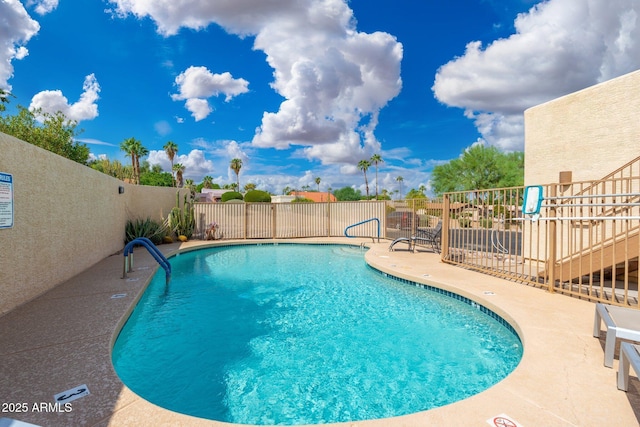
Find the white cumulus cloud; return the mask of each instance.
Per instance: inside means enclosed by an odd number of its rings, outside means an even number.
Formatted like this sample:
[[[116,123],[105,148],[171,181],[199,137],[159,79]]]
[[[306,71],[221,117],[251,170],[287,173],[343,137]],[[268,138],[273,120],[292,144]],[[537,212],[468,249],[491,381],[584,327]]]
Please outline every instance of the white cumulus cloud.
[[[58,0],[27,0],[27,6],[30,7],[35,6],[35,10],[38,14],[43,15],[51,12],[58,7]]]
[[[11,91],[8,81],[13,75],[13,68],[12,61],[15,59],[22,59],[28,55],[28,51],[25,46],[32,37],[39,32],[40,28],[39,23],[31,18],[20,1],[16,0],[2,0],[0,3],[0,89]]]
[[[115,13],[123,17],[131,14],[139,18],[151,17],[155,22],[159,33],[165,36],[175,35],[183,27],[198,30],[203,29],[213,22],[220,24],[230,32],[245,35],[256,34],[270,19],[275,10],[294,16],[305,5],[296,0],[227,0],[214,2],[195,0],[162,0],[158,1],[142,0],[109,0],[116,5]]]
[[[191,66],[176,77],[175,82],[179,89],[179,93],[171,95],[173,100],[186,100],[185,106],[192,114],[196,121],[206,118],[213,110],[206,98],[218,96],[222,94],[225,95],[225,102],[229,102],[234,97],[247,92],[249,82],[242,78],[236,79],[229,72],[225,72],[221,74],[215,74],[209,71],[206,67],[201,67]]]
[[[195,98],[191,98],[186,100],[185,104],[185,108],[190,111],[196,122],[202,120],[208,116],[213,110],[208,101],[204,99]]]
[[[256,47],[266,51],[270,65],[276,70],[273,86],[285,99],[278,112],[265,112],[260,128],[252,141],[258,147],[288,148],[291,144],[304,146],[303,152],[308,159],[319,159],[326,164],[352,162],[372,154],[380,146],[374,136],[378,113],[387,103],[399,93],[401,87],[400,66],[402,47],[393,36],[380,32],[369,34],[355,31],[351,10],[341,2],[335,1],[316,5],[304,16],[294,22],[275,22],[267,27],[256,37]],[[280,27],[295,29],[285,37]],[[333,16],[325,9],[331,4],[336,9]]]
[[[45,113],[55,114],[59,112],[63,113],[67,119],[79,122],[83,120],[90,120],[98,117],[98,107],[96,102],[99,98],[100,87],[94,73],[85,77],[83,88],[83,92],[77,102],[70,104],[68,100],[60,90],[48,90],[39,92],[32,98],[29,110],[41,109]]]
[[[196,182],[200,182],[205,175],[213,175],[214,167],[213,161],[207,159],[204,150],[195,149],[186,154],[179,154],[174,157],[173,163],[182,165],[186,168],[182,176],[186,179],[192,179]],[[164,171],[171,172],[171,164],[165,151],[161,150],[150,150],[148,157],[148,161],[150,165],[160,165]]]
[[[230,160],[236,158],[240,158],[243,162],[243,168],[248,163],[249,157],[247,153],[240,143],[236,141],[233,140],[229,141],[222,141],[222,149],[219,151],[222,155],[224,152],[224,156]]]
[[[208,2],[197,0],[150,1],[145,0],[111,0],[120,16],[133,15],[141,19],[149,17],[154,20],[160,33],[166,36],[176,34],[181,28],[202,29],[215,22],[230,33],[242,36],[255,36],[254,48],[266,54],[268,63],[274,70],[272,88],[285,99],[276,112],[265,112],[252,142],[255,147],[284,149],[294,145],[303,147],[302,154],[311,159],[318,159],[325,163],[349,163],[370,155],[380,147],[374,135],[378,113],[401,90],[400,65],[403,56],[402,46],[392,35],[382,32],[368,33],[358,32],[352,11],[345,0],[244,0]],[[195,114],[203,115],[206,111],[200,101]],[[193,98],[185,93],[182,97],[189,99],[205,99],[199,96]]]
[[[538,4],[515,19],[516,33],[507,38],[497,40],[485,47],[478,41],[469,42],[463,55],[442,66],[437,72],[433,89],[436,98],[444,104],[465,109],[468,117],[472,118],[485,141],[507,150],[523,150],[523,110],[533,106],[640,68],[640,2],[633,0],[549,0]]]

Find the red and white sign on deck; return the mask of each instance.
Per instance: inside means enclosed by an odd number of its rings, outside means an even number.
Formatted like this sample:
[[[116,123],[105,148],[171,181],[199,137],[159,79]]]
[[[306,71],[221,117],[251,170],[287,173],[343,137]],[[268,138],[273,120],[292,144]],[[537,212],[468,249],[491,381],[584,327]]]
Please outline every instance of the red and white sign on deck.
[[[493,427],[523,427],[523,426],[505,414],[501,414],[487,420],[488,424]]]

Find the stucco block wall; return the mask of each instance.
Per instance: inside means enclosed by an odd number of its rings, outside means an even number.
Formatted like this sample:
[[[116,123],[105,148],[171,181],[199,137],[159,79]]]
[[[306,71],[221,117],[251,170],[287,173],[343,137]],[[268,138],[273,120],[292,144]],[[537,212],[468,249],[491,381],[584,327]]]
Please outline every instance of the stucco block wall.
[[[14,228],[0,229],[0,315],[32,299],[84,270],[102,259],[124,249],[124,231],[127,219],[150,217],[159,221],[162,215],[166,216],[175,203],[175,189],[130,185],[101,173],[8,135],[0,133],[0,172],[13,174],[14,206]],[[120,185],[125,188],[124,194],[118,194]]]
[[[598,180],[640,155],[640,70],[639,70],[531,108],[525,111],[525,185],[557,183],[560,171],[572,171],[572,181]]]

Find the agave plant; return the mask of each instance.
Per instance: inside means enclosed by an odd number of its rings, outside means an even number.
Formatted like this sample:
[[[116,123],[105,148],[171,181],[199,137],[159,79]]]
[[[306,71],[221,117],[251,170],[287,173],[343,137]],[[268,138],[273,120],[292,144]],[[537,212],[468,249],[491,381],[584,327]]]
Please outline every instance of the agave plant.
[[[125,229],[125,243],[128,243],[137,238],[142,237],[148,238],[155,244],[160,244],[167,231],[166,225],[163,223],[159,223],[148,217],[145,219],[128,220]]]

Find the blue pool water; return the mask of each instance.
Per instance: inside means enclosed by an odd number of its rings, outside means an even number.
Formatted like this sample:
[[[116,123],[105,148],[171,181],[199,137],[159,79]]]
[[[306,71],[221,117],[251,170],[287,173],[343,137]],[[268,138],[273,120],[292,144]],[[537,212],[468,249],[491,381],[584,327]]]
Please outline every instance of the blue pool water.
[[[265,244],[221,247],[185,253],[171,259],[173,278],[167,287],[163,272],[157,273],[117,338],[113,351],[113,365],[127,387],[149,401],[173,411],[226,422],[269,425],[319,424],[390,417],[435,408],[477,394],[503,379],[517,366],[523,353],[520,340],[504,321],[476,304],[390,278],[366,265],[362,249],[338,245]]]

